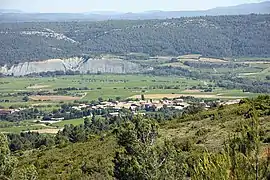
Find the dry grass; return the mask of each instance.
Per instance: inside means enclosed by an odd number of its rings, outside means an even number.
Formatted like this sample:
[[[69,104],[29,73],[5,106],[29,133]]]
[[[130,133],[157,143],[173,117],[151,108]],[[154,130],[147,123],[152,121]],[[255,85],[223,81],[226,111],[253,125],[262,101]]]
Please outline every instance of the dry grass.
[[[35,84],[37,85],[26,87],[29,89],[38,89],[47,88],[51,86],[49,85],[39,85]]]
[[[211,58],[200,58],[199,61],[207,62],[220,63],[226,63],[229,61],[221,60],[223,59]]]
[[[41,134],[56,134],[62,129],[41,129],[39,130],[31,130],[31,132],[37,132]]]
[[[38,101],[40,100],[41,101],[67,101],[76,100],[80,100],[81,98],[81,97],[65,96],[31,96],[29,97],[31,100]]]

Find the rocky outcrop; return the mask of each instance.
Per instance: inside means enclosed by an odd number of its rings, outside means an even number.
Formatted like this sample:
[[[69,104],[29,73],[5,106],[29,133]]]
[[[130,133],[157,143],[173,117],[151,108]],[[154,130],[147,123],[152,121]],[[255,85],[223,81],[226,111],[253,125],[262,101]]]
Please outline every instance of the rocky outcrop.
[[[22,76],[34,73],[38,73],[50,71],[79,71],[82,73],[99,73],[97,72],[106,73],[136,73],[141,71],[142,69],[140,65],[130,62],[119,59],[85,59],[81,57],[74,57],[76,58],[60,59],[52,59],[44,61],[29,62],[21,63],[14,65],[9,68],[6,66],[0,67],[0,73],[7,75]]]

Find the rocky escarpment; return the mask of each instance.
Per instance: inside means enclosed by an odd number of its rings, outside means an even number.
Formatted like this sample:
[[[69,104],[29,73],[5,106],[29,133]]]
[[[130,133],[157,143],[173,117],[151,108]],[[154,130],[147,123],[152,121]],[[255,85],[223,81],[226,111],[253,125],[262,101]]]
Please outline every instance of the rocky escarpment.
[[[6,65],[0,68],[0,73],[7,75],[22,76],[34,73],[38,73],[52,71],[50,72],[57,71],[79,71],[82,73],[99,73],[97,72],[106,73],[134,73],[141,72],[142,70],[141,66],[137,64],[119,59],[103,59],[105,58],[97,59],[87,59],[80,57],[74,57],[76,58],[60,59],[52,59],[44,61],[29,62],[21,63],[8,67]]]

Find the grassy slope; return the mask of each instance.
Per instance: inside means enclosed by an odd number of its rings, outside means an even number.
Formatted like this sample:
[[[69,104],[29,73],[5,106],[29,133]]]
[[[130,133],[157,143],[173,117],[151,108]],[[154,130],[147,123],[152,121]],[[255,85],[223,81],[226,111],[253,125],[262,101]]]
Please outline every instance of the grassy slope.
[[[111,136],[107,136],[104,141],[98,138],[94,138],[85,143],[79,143],[68,145],[67,147],[60,149],[56,148],[41,151],[37,150],[31,153],[25,154],[22,158],[21,156],[20,164],[29,164],[33,163],[37,166],[39,173],[40,179],[67,179],[67,177],[79,177],[82,165],[87,162],[93,174],[91,175],[92,179],[109,179],[111,170],[112,163],[111,161],[114,156],[115,151],[117,147],[115,139]],[[238,131],[241,124],[245,124],[246,120],[243,114],[248,111],[248,106],[246,104],[240,105],[233,105],[225,106],[222,108],[201,112],[195,115],[189,115],[184,118],[178,119],[160,124],[160,140],[165,139],[170,139],[177,143],[185,143],[187,140],[191,142],[196,150],[202,150],[206,148],[210,151],[217,151],[221,150],[223,144],[226,139]],[[270,116],[260,118],[261,130],[265,132],[264,137],[270,137]]]
[[[55,148],[49,150],[37,151],[21,157],[20,161],[20,165],[33,164],[37,167],[39,175],[39,179],[72,179],[72,177],[76,179],[80,176],[80,180],[86,178],[81,175],[81,168],[86,162],[87,164],[85,166],[91,174],[92,179],[111,179],[112,161],[115,151],[117,148],[115,138],[109,137],[102,141],[98,138],[94,138],[90,140],[86,143],[79,143],[73,144],[61,149]]]
[[[84,119],[82,118],[78,119],[66,120],[63,121],[52,124],[52,125],[56,127],[56,126],[63,127],[68,124],[73,124],[75,126],[82,124],[84,124]]]

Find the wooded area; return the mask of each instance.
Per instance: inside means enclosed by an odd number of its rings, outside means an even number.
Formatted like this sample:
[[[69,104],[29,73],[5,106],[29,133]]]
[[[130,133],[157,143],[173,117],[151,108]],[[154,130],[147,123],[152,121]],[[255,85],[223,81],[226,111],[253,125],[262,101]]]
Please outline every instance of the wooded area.
[[[270,34],[270,14],[260,15],[250,14],[252,15],[226,16],[212,16],[172,19],[160,20],[138,20],[130,21],[126,20],[118,21],[114,20],[97,22],[71,22],[31,23],[3,23],[0,27],[0,65],[17,63],[35,60],[41,60],[53,58],[62,58],[76,56],[89,55],[93,56],[100,53],[125,54],[130,52],[145,53],[152,56],[159,55],[179,55],[195,53],[210,57],[270,57],[270,48],[269,44]]]

